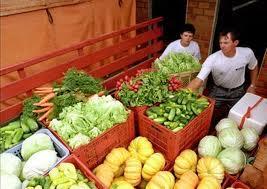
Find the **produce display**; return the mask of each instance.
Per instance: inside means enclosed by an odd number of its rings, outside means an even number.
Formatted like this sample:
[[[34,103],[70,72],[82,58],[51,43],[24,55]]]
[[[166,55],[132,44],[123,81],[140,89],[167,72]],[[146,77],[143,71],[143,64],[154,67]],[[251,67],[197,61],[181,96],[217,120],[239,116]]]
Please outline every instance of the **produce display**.
[[[209,135],[201,139],[198,146],[198,152],[201,157],[209,157],[207,156],[215,157],[220,160],[224,167],[225,171],[229,174],[236,174],[240,172],[244,167],[249,158],[248,159],[246,153],[254,149],[258,143],[259,137],[255,129],[253,128],[242,128],[240,131],[237,125],[234,121],[228,118],[224,118],[218,122],[215,128],[217,132],[217,137]]]
[[[25,100],[24,103],[23,111],[22,115],[36,119],[38,118],[39,121],[47,120],[51,120],[53,118],[58,118],[64,107],[71,106],[79,102],[87,101],[90,96],[99,92],[104,91],[103,87],[100,82],[100,81],[88,75],[84,72],[79,70],[73,69],[69,69],[65,74],[61,84],[55,83],[53,87],[43,87],[37,88],[34,92],[34,96]]]
[[[153,106],[149,108],[146,110],[146,114],[149,118],[162,125],[170,129],[175,132],[176,132],[183,128],[195,117],[200,114],[203,110],[209,106],[209,102],[207,98],[202,97],[198,97],[198,95],[192,91],[185,89],[180,90],[180,91],[169,96],[168,97],[164,103],[162,103],[158,106]]]
[[[20,153],[22,159],[21,159],[12,153],[8,153],[4,152],[5,153],[0,154],[1,166],[0,165],[1,173],[1,188],[5,189],[9,188],[10,189],[17,189],[17,188],[21,189],[22,181],[30,180],[34,178],[42,176],[46,173],[58,162],[59,158],[54,148],[53,143],[50,137],[43,133],[36,133],[31,136],[22,142]],[[9,186],[10,179],[12,180],[16,180],[14,187]],[[8,178],[2,181],[2,177]]]
[[[59,166],[58,166],[54,168],[49,172],[47,176],[44,176],[36,177],[32,179],[25,183],[26,189],[78,189],[96,189],[96,186],[83,175],[80,170],[76,169],[74,165],[71,163],[60,163]]]
[[[168,74],[172,74],[184,72],[193,71],[199,71],[201,67],[201,65],[197,59],[195,57],[188,53],[183,53],[179,52],[179,53],[170,52],[169,54],[162,59],[156,59],[153,65],[155,69],[160,71],[161,73]]]
[[[36,131],[40,128],[39,127],[37,123],[34,119],[27,117],[22,117],[22,116],[17,120],[13,121],[4,126],[0,128],[0,153],[8,149],[9,149],[19,143],[23,140],[29,137]]]
[[[117,90],[116,95],[121,102],[128,107],[145,106],[143,105],[149,106],[153,105],[158,102],[163,102],[171,92],[176,91],[181,87],[181,82],[174,77],[170,77],[162,73],[149,70],[140,70],[135,77],[131,77],[125,76],[125,80],[121,80],[117,82]]]
[[[91,140],[110,128],[117,124],[125,122],[128,118],[129,111],[124,107],[122,103],[114,99],[111,95],[105,96],[101,96],[95,95],[86,102],[80,102],[72,106],[65,107],[59,115],[59,119],[53,119],[50,123],[49,127],[57,132],[62,139],[67,142],[72,149],[78,148],[80,145],[88,144]]]

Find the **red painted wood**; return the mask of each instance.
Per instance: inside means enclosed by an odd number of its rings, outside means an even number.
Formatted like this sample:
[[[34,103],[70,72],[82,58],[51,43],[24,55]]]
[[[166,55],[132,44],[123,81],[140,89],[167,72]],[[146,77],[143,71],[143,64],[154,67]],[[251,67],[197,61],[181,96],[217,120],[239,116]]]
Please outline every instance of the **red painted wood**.
[[[156,23],[163,21],[163,17],[159,17],[154,19],[144,22],[138,24],[124,29],[107,34],[102,35],[98,37],[87,40],[84,41],[70,46],[69,47],[54,51],[38,57],[35,57],[29,60],[27,60],[15,65],[12,65],[8,67],[0,69],[0,76],[13,72],[20,69],[28,67],[37,63],[39,63],[58,56],[68,53],[72,51],[80,49],[86,46],[88,46],[104,40],[118,36],[138,29],[143,28]]]
[[[137,45],[145,42],[151,39],[153,39],[162,35],[162,32],[160,28],[158,28],[153,31],[149,31],[139,35],[134,38],[116,44],[112,46],[101,49],[100,50],[88,55],[86,55],[66,63],[58,65],[54,67],[23,79],[13,82],[1,87],[0,96],[1,101],[3,101],[35,88],[46,83],[50,82],[62,77],[62,73],[66,72],[70,67],[75,67],[79,69],[84,68],[97,62],[113,55],[117,53],[123,52],[123,51],[136,46]],[[107,74],[99,73],[101,78]]]
[[[17,104],[10,106],[0,111],[0,123],[2,124],[7,122],[19,116],[21,112],[22,108],[22,103],[17,103]]]
[[[148,54],[151,54],[158,51],[163,48],[163,44],[162,42],[158,42],[152,46],[149,46],[141,50],[136,51],[136,53],[126,57],[120,59],[109,64],[103,66],[95,70],[90,71],[89,74],[95,77],[102,77],[109,74],[119,70],[129,65],[138,60],[140,60],[143,58],[147,57]]]

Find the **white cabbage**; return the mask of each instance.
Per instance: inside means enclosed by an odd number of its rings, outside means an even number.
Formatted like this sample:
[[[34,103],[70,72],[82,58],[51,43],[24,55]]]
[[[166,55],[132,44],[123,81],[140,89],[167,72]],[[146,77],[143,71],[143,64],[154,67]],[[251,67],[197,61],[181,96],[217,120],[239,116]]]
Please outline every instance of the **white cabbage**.
[[[245,165],[246,161],[246,157],[245,155],[240,149],[236,148],[227,148],[222,151],[221,151],[217,157],[222,163],[224,166],[226,172],[230,174],[236,174],[240,171],[242,170]]]
[[[16,175],[10,174],[1,174],[0,177],[0,188],[3,189],[20,189],[22,188],[22,184],[18,177]]]
[[[33,154],[39,151],[44,150],[54,150],[54,148],[53,143],[51,139],[47,134],[41,133],[36,133],[23,141],[21,150],[21,154],[24,160],[28,160],[31,156]]]
[[[233,127],[238,128],[238,126],[236,122],[229,118],[223,118],[225,119],[221,119],[217,124],[215,127],[215,128],[217,132],[218,133],[224,129],[226,128]]]
[[[220,133],[219,131],[218,138],[223,148],[228,148],[230,147],[237,148],[241,149],[242,148],[244,143],[244,139],[242,133],[237,128],[233,127],[229,127],[229,128],[222,129]]]
[[[18,157],[11,153],[2,153],[0,156],[0,169],[1,173],[12,174],[19,176],[21,172],[22,166],[21,160]]]
[[[45,174],[49,169],[53,167],[53,166],[57,161],[58,160],[57,153],[53,150],[42,150],[32,155],[29,159],[25,164],[23,168],[22,175],[23,173],[23,178],[30,180],[31,178],[40,176]]]
[[[243,148],[246,150],[250,151],[254,149],[256,146],[258,142],[259,138],[258,134],[256,130],[257,129],[251,128],[243,128],[241,131],[242,134],[244,138],[244,144]]]
[[[222,149],[220,142],[217,137],[210,135],[208,136],[206,136],[200,140],[198,147],[198,152],[201,157],[209,156],[216,157],[218,154]]]

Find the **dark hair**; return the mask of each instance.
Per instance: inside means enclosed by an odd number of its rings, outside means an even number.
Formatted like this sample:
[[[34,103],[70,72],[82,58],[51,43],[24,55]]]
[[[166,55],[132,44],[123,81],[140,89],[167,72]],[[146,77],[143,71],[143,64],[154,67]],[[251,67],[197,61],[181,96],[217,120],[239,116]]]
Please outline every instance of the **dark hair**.
[[[181,29],[180,34],[183,34],[185,32],[189,32],[195,34],[195,28],[192,24],[188,23],[184,24],[184,25]]]
[[[230,34],[231,38],[232,41],[239,40],[240,38],[240,34],[237,30],[237,29],[230,27],[226,27],[228,28],[224,28],[219,34],[219,37],[226,36],[227,36],[228,32]]]

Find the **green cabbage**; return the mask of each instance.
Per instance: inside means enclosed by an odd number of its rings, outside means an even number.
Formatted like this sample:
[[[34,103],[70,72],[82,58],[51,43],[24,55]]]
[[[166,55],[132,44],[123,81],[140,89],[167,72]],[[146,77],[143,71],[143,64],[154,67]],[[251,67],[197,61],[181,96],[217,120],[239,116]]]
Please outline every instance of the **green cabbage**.
[[[240,171],[242,170],[245,165],[246,161],[246,157],[244,153],[239,149],[237,148],[227,148],[222,151],[221,151],[217,157],[222,163],[223,164],[225,169],[227,173],[232,174],[236,174]]]
[[[238,128],[233,127],[229,127],[229,128],[222,129],[220,133],[219,131],[218,138],[221,143],[222,147],[227,148],[231,147],[236,148],[242,149],[241,148],[243,147],[244,141],[243,135],[241,133]]]
[[[218,133],[222,131],[222,130],[226,128],[233,127],[238,128],[238,126],[236,122],[229,118],[223,118],[225,119],[221,119],[217,124],[215,127],[215,128],[217,132]]]
[[[242,134],[244,138],[244,145],[243,147],[244,149],[249,151],[254,149],[256,146],[259,139],[258,133],[257,133],[256,129],[252,128],[243,128],[241,131]]]
[[[39,151],[48,149],[53,150],[54,150],[53,142],[52,142],[51,138],[47,135],[43,133],[36,133],[23,141],[21,150],[21,154],[24,160],[28,160],[33,154]]]
[[[1,175],[3,173],[9,174],[13,174],[17,176],[19,176],[22,168],[22,164],[20,158],[11,153],[2,153],[0,156],[0,167]]]
[[[198,147],[198,152],[201,157],[209,156],[216,157],[221,150],[222,148],[220,142],[217,137],[209,135],[210,136],[206,136],[200,140]]]

